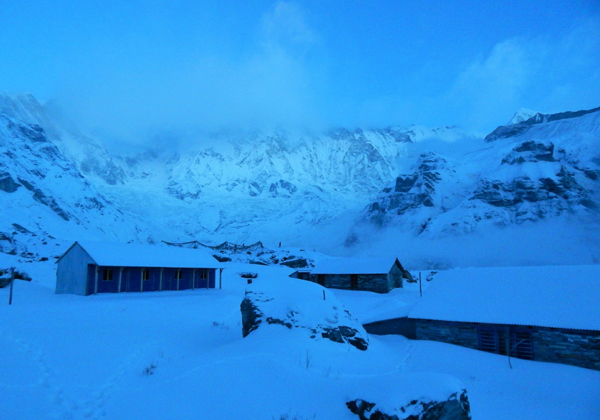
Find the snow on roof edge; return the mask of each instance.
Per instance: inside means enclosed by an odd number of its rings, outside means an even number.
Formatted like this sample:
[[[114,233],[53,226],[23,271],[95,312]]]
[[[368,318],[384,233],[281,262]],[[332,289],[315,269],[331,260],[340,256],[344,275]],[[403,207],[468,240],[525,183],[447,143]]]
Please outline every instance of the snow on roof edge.
[[[97,265],[106,266],[141,267],[188,268],[208,268],[213,269],[224,268],[211,255],[201,250],[181,248],[177,247],[141,244],[101,242],[93,241],[75,241],[63,255],[58,259],[57,263],[77,245],[81,247]]]
[[[539,324],[511,323],[492,322],[490,321],[483,322],[479,321],[458,320],[454,319],[450,320],[449,319],[433,318],[429,318],[411,317],[409,313],[406,317],[402,317],[392,318],[393,319],[402,318],[406,318],[414,320],[436,321],[447,322],[464,323],[468,323],[486,325],[505,325],[518,326],[535,327],[557,329],[568,329],[572,330],[593,331],[600,331],[600,327],[596,328],[580,328],[557,326],[543,325]],[[379,321],[370,321],[373,322],[381,322]]]

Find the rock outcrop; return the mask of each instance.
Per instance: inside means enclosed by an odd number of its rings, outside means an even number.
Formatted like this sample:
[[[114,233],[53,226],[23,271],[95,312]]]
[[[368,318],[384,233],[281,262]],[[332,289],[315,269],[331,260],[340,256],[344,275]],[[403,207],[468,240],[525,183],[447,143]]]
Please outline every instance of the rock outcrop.
[[[548,115],[538,114],[526,120],[498,128],[486,138],[486,147],[475,144],[473,149],[466,149],[442,147],[440,151],[421,154],[410,170],[400,175],[377,195],[377,199],[364,209],[363,215],[351,233],[359,231],[362,223],[384,228],[391,226],[429,236],[441,236],[470,233],[480,229],[481,225],[503,227],[568,215],[576,215],[585,218],[598,210],[600,193],[600,149],[597,142],[600,117],[600,107],[589,111],[571,112]],[[361,239],[352,237],[354,242]]]
[[[240,307],[242,318],[242,333],[244,338],[263,325],[273,325],[306,332],[308,338],[318,340],[327,339],[337,343],[350,345],[359,350],[368,350],[368,336],[361,324],[349,313],[330,291],[316,284],[307,281],[292,279],[283,279],[277,284],[262,283],[254,281],[245,295]]]
[[[379,408],[376,403],[371,402],[360,399],[352,400],[346,403],[347,407],[362,420],[470,420],[471,418],[469,401],[465,389],[461,392],[450,395],[446,401],[423,401],[413,400],[405,405],[389,410]]]

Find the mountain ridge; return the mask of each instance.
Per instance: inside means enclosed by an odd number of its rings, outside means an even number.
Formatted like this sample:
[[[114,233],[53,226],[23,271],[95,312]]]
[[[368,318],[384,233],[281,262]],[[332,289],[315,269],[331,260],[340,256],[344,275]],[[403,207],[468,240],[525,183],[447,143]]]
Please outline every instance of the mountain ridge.
[[[335,129],[320,133],[279,129],[229,133],[212,133],[208,139],[179,150],[141,151],[135,157],[109,154],[99,140],[83,136],[61,125],[50,113],[43,115],[45,109],[30,95],[14,104],[0,94],[0,112],[5,114],[0,132],[2,146],[13,158],[2,161],[0,200],[11,210],[0,231],[6,238],[17,234],[12,224],[69,240],[87,236],[117,240],[220,243],[226,240],[242,243],[261,241],[272,245],[279,242],[339,253],[359,252],[355,245],[379,241],[376,230],[398,231],[409,242],[416,238],[436,239],[462,236],[545,221],[587,217],[597,221],[600,169],[598,109],[547,115],[540,114],[512,125],[528,129],[503,134],[502,141],[484,140],[454,126],[432,129],[418,126],[375,129]],[[388,251],[383,243],[366,252],[390,252],[399,244],[391,243]],[[29,209],[18,215],[18,207]]]

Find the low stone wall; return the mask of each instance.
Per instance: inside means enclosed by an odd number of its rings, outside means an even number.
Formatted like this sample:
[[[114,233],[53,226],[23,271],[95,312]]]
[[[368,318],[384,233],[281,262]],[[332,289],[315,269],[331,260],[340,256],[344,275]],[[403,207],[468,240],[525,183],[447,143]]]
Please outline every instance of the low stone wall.
[[[428,340],[444,342],[474,349],[479,349],[477,328],[476,330],[475,324],[430,320],[415,319],[416,337],[418,339]]]
[[[367,333],[377,335],[401,335],[410,339],[416,339],[416,329],[415,320],[403,317],[399,318],[391,319],[369,323],[363,325]]]
[[[573,330],[567,329],[555,329],[536,327],[533,331],[532,336],[535,360],[560,363],[582,367],[591,369],[600,370],[600,331]]]
[[[358,275],[357,286],[355,290],[371,291],[379,293],[387,293],[390,289],[388,285],[388,274],[375,274],[373,275]],[[325,281],[324,286],[328,288],[342,289],[351,290],[351,275],[331,275],[324,275]],[[311,273],[310,280],[318,284],[318,275]]]
[[[533,360],[559,363],[592,369],[600,370],[600,331],[595,331],[538,327],[527,327],[531,334],[533,353]],[[496,328],[500,326],[486,324],[453,322],[415,319],[416,338],[444,342],[474,349],[479,349],[478,333],[477,329],[482,327]],[[513,326],[519,328],[523,326]]]

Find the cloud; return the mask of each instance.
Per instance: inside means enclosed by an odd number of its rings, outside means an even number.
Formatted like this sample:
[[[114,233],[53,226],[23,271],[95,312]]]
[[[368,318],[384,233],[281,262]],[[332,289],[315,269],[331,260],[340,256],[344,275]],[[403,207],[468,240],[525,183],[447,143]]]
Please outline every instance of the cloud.
[[[149,41],[133,41],[119,45],[107,44],[95,51],[77,67],[65,76],[65,94],[61,102],[70,106],[70,111],[89,128],[104,128],[99,132],[104,138],[113,137],[119,141],[147,141],[148,137],[164,136],[165,131],[177,132],[180,137],[194,137],[198,130],[210,131],[225,128],[253,128],[274,125],[290,125],[317,124],[320,118],[317,99],[322,74],[319,70],[319,36],[307,23],[302,9],[293,2],[278,2],[257,20],[254,34],[247,39],[244,51],[239,54],[206,47],[204,39],[195,52],[180,58],[173,54],[167,57],[162,55],[163,49],[156,47]]]
[[[275,4],[273,9],[264,14],[262,22],[263,39],[267,50],[274,49],[294,50],[296,54],[306,54],[311,47],[319,43],[319,36],[307,23],[303,12],[297,3],[281,1]]]
[[[546,35],[535,38],[521,37],[505,40],[496,44],[487,56],[478,58],[470,63],[456,78],[451,88],[440,101],[449,109],[455,110],[449,113],[463,126],[483,130],[489,130],[509,119],[517,109],[524,107],[547,113],[596,107],[600,96],[600,18],[592,17],[562,36],[554,36]]]

